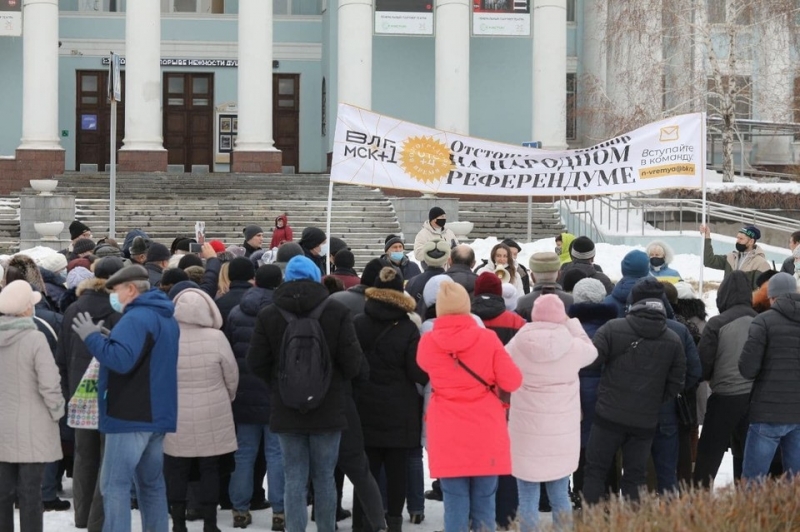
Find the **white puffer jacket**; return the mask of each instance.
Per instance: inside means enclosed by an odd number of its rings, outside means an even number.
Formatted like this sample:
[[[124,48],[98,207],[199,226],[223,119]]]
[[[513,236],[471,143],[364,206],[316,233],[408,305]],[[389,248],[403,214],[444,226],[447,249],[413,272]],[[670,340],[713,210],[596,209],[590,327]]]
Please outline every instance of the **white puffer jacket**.
[[[235,451],[237,446],[231,403],[235,397],[239,379],[238,368],[231,348],[224,334],[219,330],[222,324],[222,317],[215,303],[207,294],[197,289],[186,289],[175,298],[175,315],[180,327],[180,337],[178,363],[178,409],[177,432],[166,435],[164,442],[164,453],[174,457],[205,457],[222,455]]]
[[[59,372],[45,336],[37,330],[32,318],[1,316],[0,324],[0,462],[17,463],[46,463],[62,459],[62,454],[58,421],[64,414],[65,401],[61,392]]]

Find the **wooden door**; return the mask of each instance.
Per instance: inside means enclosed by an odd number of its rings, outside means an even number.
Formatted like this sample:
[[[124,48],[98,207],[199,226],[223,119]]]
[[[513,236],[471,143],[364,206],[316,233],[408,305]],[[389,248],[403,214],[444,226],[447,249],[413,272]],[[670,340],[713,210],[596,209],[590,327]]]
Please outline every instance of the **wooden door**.
[[[273,133],[276,148],[282,151],[282,165],[286,167],[293,167],[295,172],[299,173],[299,84],[300,78],[299,74],[273,74]]]
[[[186,172],[190,172],[193,165],[208,165],[213,171],[213,107],[214,95],[213,86],[214,78],[212,73],[182,73],[166,72],[164,76],[164,104],[163,121],[164,145],[168,152],[168,165],[183,165]]]
[[[96,164],[100,172],[105,171],[105,166],[110,163],[110,104],[107,97],[108,70],[99,70],[95,71],[76,71],[76,149],[75,170],[79,170],[81,164]],[[121,71],[123,98],[117,105],[117,150],[121,148],[124,135],[125,72]]]

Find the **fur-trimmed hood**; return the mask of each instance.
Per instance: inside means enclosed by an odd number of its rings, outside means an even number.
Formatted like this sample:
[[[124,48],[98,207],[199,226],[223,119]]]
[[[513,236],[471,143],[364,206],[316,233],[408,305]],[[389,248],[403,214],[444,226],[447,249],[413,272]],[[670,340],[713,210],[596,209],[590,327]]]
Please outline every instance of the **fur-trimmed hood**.
[[[406,313],[415,312],[416,304],[413,298],[404,292],[400,292],[396,290],[371,287],[365,290],[365,294],[367,302],[372,301],[383,303],[397,308]]]
[[[110,294],[110,291],[105,287],[106,279],[101,279],[93,277],[80,282],[76,289],[76,296],[80,297],[84,292],[88,290]]]
[[[665,265],[668,265],[672,263],[674,259],[674,252],[672,248],[665,242],[661,240],[653,240],[648,244],[646,248],[646,252],[649,258],[651,249],[657,246],[662,248],[664,252]]]
[[[680,315],[687,319],[696,318],[702,321],[706,321],[707,315],[707,309],[703,300],[695,298],[696,299],[678,299],[675,304],[671,304],[676,315]],[[749,297],[749,292],[746,296]]]

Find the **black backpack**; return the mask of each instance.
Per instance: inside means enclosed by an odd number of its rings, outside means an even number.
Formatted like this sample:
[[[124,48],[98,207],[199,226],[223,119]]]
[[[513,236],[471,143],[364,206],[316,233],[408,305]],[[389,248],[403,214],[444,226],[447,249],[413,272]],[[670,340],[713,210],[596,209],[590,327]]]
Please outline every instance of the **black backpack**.
[[[286,406],[304,413],[319,407],[330,387],[332,372],[332,364],[327,343],[319,319],[327,303],[327,298],[308,314],[300,316],[278,308],[287,323],[280,349],[278,376],[278,387],[282,401]]]

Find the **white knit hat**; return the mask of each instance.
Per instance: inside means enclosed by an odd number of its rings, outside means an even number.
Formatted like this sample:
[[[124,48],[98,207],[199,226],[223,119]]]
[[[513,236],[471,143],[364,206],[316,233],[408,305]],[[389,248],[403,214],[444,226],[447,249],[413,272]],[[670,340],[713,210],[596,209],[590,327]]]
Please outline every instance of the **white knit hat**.
[[[51,272],[56,273],[67,268],[68,263],[66,257],[60,253],[54,253],[43,257],[38,260],[38,266]]]
[[[602,302],[607,295],[606,290],[601,281],[591,278],[584,278],[577,282],[574,287],[572,293],[574,304],[587,303],[591,303],[598,304]]]
[[[425,285],[423,291],[423,298],[426,308],[432,307],[436,301],[440,286],[444,282],[455,282],[451,277],[444,274],[440,274],[429,279]]]

